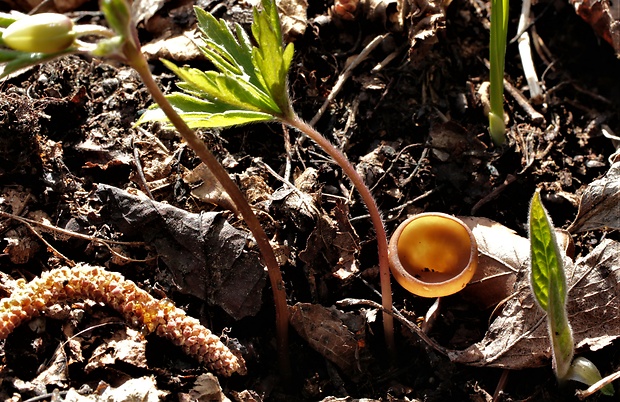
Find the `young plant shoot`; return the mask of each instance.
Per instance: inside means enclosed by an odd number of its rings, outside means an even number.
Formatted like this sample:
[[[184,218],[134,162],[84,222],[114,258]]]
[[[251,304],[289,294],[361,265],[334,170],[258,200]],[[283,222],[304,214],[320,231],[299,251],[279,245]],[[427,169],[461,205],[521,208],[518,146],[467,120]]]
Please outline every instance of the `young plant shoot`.
[[[547,314],[548,331],[551,345],[553,368],[557,378],[560,383],[566,380],[574,380],[590,385],[602,379],[600,373],[592,363],[583,357],[578,357],[573,362],[574,346],[572,332],[568,319],[566,307],[567,288],[562,255],[559,249],[553,225],[541,201],[540,194],[537,190],[532,199],[529,214],[529,228],[531,252],[531,274],[530,281],[534,297],[538,304]],[[612,385],[608,384],[600,391],[604,394],[613,395],[614,391]]]
[[[254,10],[254,18],[251,28],[254,44],[239,24],[230,27],[224,20],[218,20],[200,8],[195,9],[202,38],[198,45],[206,57],[211,61],[218,71],[204,71],[187,67],[178,67],[169,62],[163,62],[183,81],[177,84],[183,92],[172,93],[166,97],[191,128],[225,127],[256,122],[279,122],[297,129],[315,141],[344,171],[358,191],[369,212],[376,233],[381,283],[382,303],[385,311],[390,311],[392,303],[387,238],[378,208],[367,186],[343,153],[294,112],[288,92],[287,76],[294,52],[292,43],[284,47],[278,11],[274,0],[262,0],[262,11]],[[159,106],[155,105],[140,117],[139,123],[156,121],[168,125],[168,118]],[[394,351],[393,320],[391,315],[384,313],[383,318],[385,337],[388,348]]]
[[[492,139],[495,144],[500,145],[504,143],[506,129],[504,121],[503,94],[503,84],[505,64],[505,58],[508,22],[509,0],[491,0],[490,54],[490,102],[489,123],[489,131]]]
[[[286,377],[291,373],[288,355],[288,308],[285,289],[279,265],[267,236],[250,206],[241,191],[205,144],[178,114],[160,90],[151,73],[148,64],[141,51],[135,26],[132,22],[130,8],[126,0],[100,0],[100,7],[111,29],[94,25],[76,25],[64,15],[48,14],[16,18],[11,14],[0,14],[0,24],[4,27],[2,44],[10,49],[0,49],[0,62],[5,63],[1,76],[5,76],[19,69],[53,59],[60,56],[75,53],[85,53],[100,57],[113,57],[124,60],[136,70],[162,112],[220,183],[230,197],[252,233],[268,271],[274,299],[276,314],[276,331],[281,372]],[[237,81],[215,78],[212,84],[231,91],[231,99],[246,95],[248,88],[236,86]],[[279,91],[277,82],[283,74],[272,75],[274,68],[264,75],[262,84],[271,90]],[[232,119],[239,124],[245,120],[252,121],[260,115],[255,113],[226,114],[223,107],[224,121]],[[270,103],[269,99],[250,91],[259,98],[254,101],[272,111],[279,110],[279,103]],[[256,55],[264,61],[262,67],[272,62],[273,53]],[[78,39],[84,35],[104,37],[93,42],[84,42]],[[262,25],[268,30],[255,33],[259,37],[280,32],[269,33],[269,25]],[[289,56],[279,58],[291,60],[292,48]],[[283,69],[288,69],[288,65],[283,65]]]

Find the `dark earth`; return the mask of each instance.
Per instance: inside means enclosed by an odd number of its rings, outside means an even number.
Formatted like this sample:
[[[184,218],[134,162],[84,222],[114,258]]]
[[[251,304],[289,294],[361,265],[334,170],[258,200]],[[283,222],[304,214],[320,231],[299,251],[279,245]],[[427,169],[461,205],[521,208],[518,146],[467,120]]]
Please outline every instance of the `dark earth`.
[[[152,100],[135,72],[118,62],[71,55],[6,79],[0,86],[0,184],[3,211],[41,221],[65,230],[103,239],[139,242],[133,246],[104,247],[101,243],[48,230],[37,232],[15,219],[0,219],[0,266],[5,284],[11,278],[31,279],[47,269],[67,265],[69,261],[89,263],[120,272],[157,298],[168,297],[219,335],[224,332],[242,346],[249,374],[219,379],[225,395],[238,401],[345,401],[363,398],[387,401],[573,401],[576,383],[559,388],[550,365],[505,373],[500,368],[477,368],[451,363],[448,358],[425,347],[412,332],[397,324],[398,359],[391,361],[384,344],[380,318],[364,325],[362,373],[351,375],[340,370],[291,329],[290,348],[293,364],[289,379],[278,370],[275,346],[273,299],[266,284],[256,315],[236,320],[219,307],[179,289],[165,263],[140,232],[121,229],[95,191],[99,183],[140,192],[148,186],[154,198],[190,212],[221,211],[234,227],[247,232],[243,222],[226,209],[195,197],[181,176],[200,162],[174,133],[149,124],[138,129],[133,124]],[[453,0],[427,38],[413,43],[404,32],[393,32],[354,72],[315,127],[340,146],[361,171],[383,212],[388,235],[409,215],[425,211],[490,218],[527,237],[527,211],[532,194],[538,188],[557,228],[567,228],[577,215],[579,195],[588,184],[606,174],[616,148],[600,127],[620,133],[620,62],[609,44],[600,39],[565,0],[543,1],[533,5],[534,27],[548,53],[534,52],[534,61],[545,88],[543,103],[534,105],[546,122],[535,122],[507,93],[505,108],[510,118],[507,144],[497,147],[490,139],[478,89],[488,78],[488,3],[475,0]],[[284,278],[290,305],[301,302],[331,307],[344,298],[380,300],[375,238],[366,211],[339,168],[311,141],[278,125],[259,124],[224,130],[201,131],[201,135],[247,194],[268,234],[282,244]],[[85,369],[93,350],[123,326],[119,314],[104,306],[78,302],[70,308],[82,312],[73,315],[64,308],[45,316],[45,333],[38,334],[24,324],[3,343],[0,394],[6,400],[48,400],[55,389],[90,387],[93,391],[103,381],[115,387],[130,378],[154,375],[158,389],[170,392],[165,400],[188,400],[195,381],[205,370],[170,344],[150,335],[146,340],[146,364],[118,360]],[[394,29],[361,11],[355,20],[324,19],[332,2],[312,2],[308,10],[309,24],[304,34],[295,36],[295,56],[289,76],[294,107],[304,119],[311,120],[345,68],[348,57],[358,54],[369,41]],[[491,311],[478,308],[458,295],[446,297],[429,335],[441,345],[461,350],[484,337]],[[346,280],[334,276],[332,267],[344,253],[314,230],[323,213],[332,217],[348,210],[352,237],[359,236],[358,272]],[[168,1],[153,18],[160,22],[138,26],[143,44],[156,39],[164,32],[181,32],[194,24],[190,1]],[[36,389],[25,386],[47,367],[71,325],[74,333],[103,323],[80,337],[81,359],[69,358],[65,376]],[[283,188],[282,176],[291,181],[305,171],[313,177],[303,188],[319,207],[315,215],[301,215],[273,191]],[[411,295],[393,281],[394,305],[415,323],[421,321],[433,301]],[[209,1],[200,3],[217,16],[247,24],[249,5]],[[516,43],[507,48],[506,79],[528,95]],[[614,372],[620,364],[620,351],[613,345],[587,355],[605,375]],[[575,235],[576,256],[587,254],[604,236],[617,239],[618,233],[596,231]],[[85,22],[103,23],[95,2],[88,2],[70,13]],[[166,92],[174,88],[175,77],[153,58],[151,68]],[[521,3],[511,4],[509,39],[515,36]],[[397,56],[376,74],[370,70],[395,50]],[[28,243],[21,251],[9,247],[9,237]],[[9,199],[20,196],[24,200],[19,209],[10,208]],[[210,68],[205,60],[189,60],[194,67]],[[359,305],[340,309],[360,314]],[[0,296],[7,297],[10,287],[3,285]],[[588,400],[612,400],[596,394]]]

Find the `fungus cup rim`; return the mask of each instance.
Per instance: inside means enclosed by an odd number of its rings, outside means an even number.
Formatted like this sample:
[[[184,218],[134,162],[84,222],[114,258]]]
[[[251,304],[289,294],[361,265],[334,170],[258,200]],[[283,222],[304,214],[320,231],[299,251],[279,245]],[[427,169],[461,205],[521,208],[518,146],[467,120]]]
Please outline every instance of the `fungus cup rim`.
[[[474,275],[477,269],[478,261],[478,249],[476,240],[470,228],[462,221],[456,217],[448,214],[436,212],[425,212],[410,217],[401,223],[393,234],[390,240],[388,249],[390,266],[392,273],[398,283],[408,291],[419,296],[426,297],[438,297],[447,296],[456,293],[464,288]],[[455,228],[459,227],[465,230],[469,239],[469,257],[466,264],[459,270],[457,274],[443,281],[431,282],[427,282],[419,279],[406,270],[401,261],[398,249],[399,242],[401,235],[410,223],[417,220],[426,218],[443,219],[448,220],[455,225]]]

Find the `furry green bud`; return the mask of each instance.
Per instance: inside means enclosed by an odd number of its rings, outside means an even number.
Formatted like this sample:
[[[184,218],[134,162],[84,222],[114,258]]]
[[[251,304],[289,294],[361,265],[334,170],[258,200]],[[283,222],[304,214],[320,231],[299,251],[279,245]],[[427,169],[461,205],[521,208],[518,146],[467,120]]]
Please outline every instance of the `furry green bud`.
[[[41,13],[19,19],[7,27],[2,35],[2,39],[7,46],[15,50],[26,52],[54,53],[64,50],[70,46],[76,38],[76,34],[73,30],[73,21],[64,15],[53,13]]]

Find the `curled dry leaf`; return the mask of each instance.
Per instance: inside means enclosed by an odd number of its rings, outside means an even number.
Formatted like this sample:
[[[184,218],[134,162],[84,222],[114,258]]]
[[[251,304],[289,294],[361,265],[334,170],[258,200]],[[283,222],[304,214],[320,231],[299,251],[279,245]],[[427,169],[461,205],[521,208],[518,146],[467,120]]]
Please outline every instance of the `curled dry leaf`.
[[[366,357],[369,353],[365,346],[365,329],[366,321],[362,316],[343,312],[333,307],[328,308],[320,305],[305,303],[298,303],[290,307],[291,314],[290,319],[291,324],[302,338],[306,340],[311,347],[340,368],[345,373],[354,380],[364,372],[364,368],[367,364]]]
[[[620,301],[617,296],[620,291],[620,243],[606,238],[588,255],[579,259],[574,263],[568,258],[564,259],[566,276],[569,287],[567,309],[577,348],[595,350],[605,347],[620,336]],[[505,304],[500,314],[492,323],[483,340],[462,351],[451,350],[448,354],[452,361],[477,366],[500,367],[510,369],[523,369],[550,364],[550,348],[544,311],[537,306],[530,288],[528,269],[523,268],[518,272],[515,287],[515,292]]]
[[[204,202],[210,203],[235,212],[236,210],[234,203],[223,187],[210,170],[204,163],[200,163],[197,167],[183,177],[184,181],[193,187],[191,193],[193,196]]]
[[[114,332],[111,337],[107,339],[93,351],[91,356],[84,370],[88,373],[95,369],[120,362],[126,363],[136,367],[144,368],[148,368],[146,360],[146,341],[144,335],[134,329],[128,328],[122,328]]]
[[[602,229],[620,229],[620,208],[617,207],[620,203],[620,162],[615,162],[604,177],[589,184],[583,193],[580,200],[578,214],[574,221],[567,230],[572,233],[577,233],[589,230]]]

